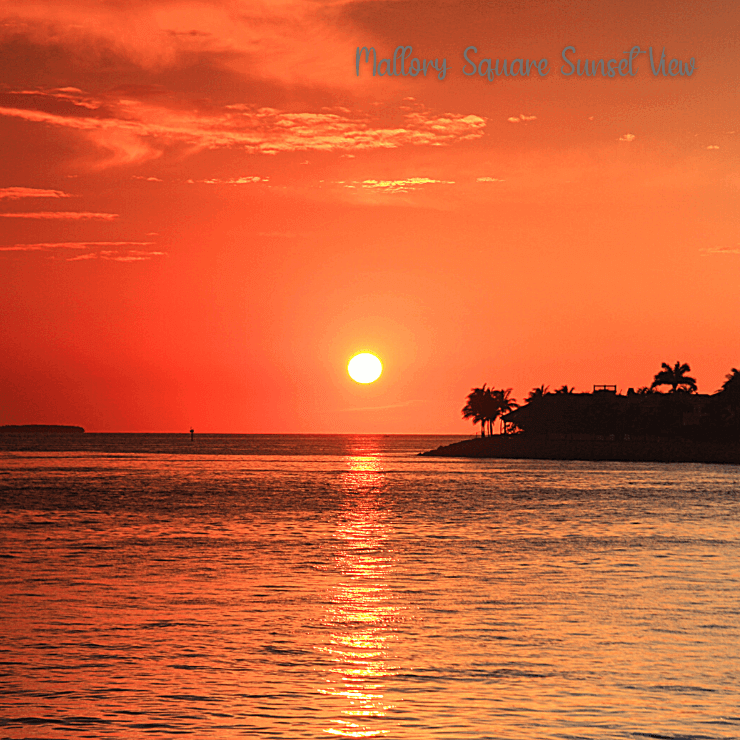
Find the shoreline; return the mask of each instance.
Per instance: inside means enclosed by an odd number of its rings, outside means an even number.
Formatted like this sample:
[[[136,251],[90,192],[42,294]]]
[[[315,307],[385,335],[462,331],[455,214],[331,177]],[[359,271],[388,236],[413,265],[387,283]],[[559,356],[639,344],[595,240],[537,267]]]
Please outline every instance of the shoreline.
[[[478,437],[420,453],[420,456],[435,457],[526,459],[600,461],[630,462],[740,464],[740,443],[696,441],[677,438],[616,440],[602,439],[576,440],[518,435],[496,435],[484,438]]]

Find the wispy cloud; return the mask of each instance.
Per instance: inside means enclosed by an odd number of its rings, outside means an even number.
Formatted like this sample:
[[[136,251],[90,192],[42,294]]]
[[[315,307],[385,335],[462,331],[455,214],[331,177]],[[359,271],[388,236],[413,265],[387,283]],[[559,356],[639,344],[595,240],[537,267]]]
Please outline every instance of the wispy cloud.
[[[96,259],[99,255],[96,253],[88,253],[80,255],[74,257],[68,258],[67,261],[83,261],[92,259]]]
[[[379,180],[369,179],[362,181],[355,181],[347,182],[338,180],[337,184],[341,184],[346,188],[357,188],[389,193],[404,193],[415,190],[427,185],[440,184],[450,185],[455,184],[454,181],[440,180],[423,177],[410,178],[393,180]]]
[[[152,246],[155,242],[148,241],[144,242],[140,241],[86,241],[82,242],[52,242],[21,244],[17,244],[12,246],[0,247],[0,251],[46,251],[58,249],[73,249],[77,250],[107,247],[105,248],[118,247],[135,247]]]
[[[627,143],[634,141],[636,137],[635,135],[630,133],[626,133],[619,138],[618,141],[623,142],[629,142]]]
[[[166,256],[167,252],[153,251],[149,252],[145,251],[129,250],[125,251],[111,250],[105,250],[98,252],[92,252],[67,258],[67,262],[96,259],[126,263],[146,261],[162,256]]]
[[[718,246],[716,247],[704,248],[700,250],[702,254],[706,256],[711,255],[740,255],[740,247],[728,247]]]
[[[251,176],[244,176],[242,177],[227,179],[217,179],[219,178],[195,180],[191,179],[187,180],[187,183],[192,184],[214,184],[233,185],[250,184],[269,181],[269,177]]]
[[[507,121],[511,123],[517,123],[533,121],[537,119],[537,116],[531,115],[520,114],[518,117],[514,117],[514,116],[507,118]]]
[[[336,21],[341,5],[350,4],[351,0],[308,3],[303,0],[271,0],[267,2],[217,2],[193,3],[180,0],[149,0],[145,3],[80,2],[73,0],[55,0],[51,2],[29,2],[25,0],[3,0],[2,35],[25,38],[32,44],[52,47],[56,55],[69,54],[79,66],[92,66],[102,58],[114,57],[144,69],[177,69],[197,58],[207,60],[210,67],[219,66],[246,72],[259,79],[295,81],[298,76],[313,85],[336,79],[347,69],[347,50],[357,45],[354,29]],[[55,89],[60,100],[82,94],[76,87]],[[307,38],[316,39],[322,54],[316,54],[315,46],[304,43]]]
[[[167,252],[131,249],[94,249],[99,246],[124,246],[128,245],[143,246],[152,244],[148,242],[82,242],[76,243],[22,244],[12,246],[0,247],[0,252],[10,253],[14,252],[51,253],[52,258],[67,249],[82,250],[92,249],[96,251],[87,251],[64,259],[69,262],[86,261],[96,259],[126,263],[146,261],[159,257],[167,256]]]
[[[720,147],[716,145],[710,145],[706,147],[709,150],[716,150],[720,149]]]
[[[46,98],[68,102],[80,107],[86,108],[90,110],[95,110],[101,107],[102,103],[91,96],[86,95],[82,90],[74,87],[67,87],[63,88],[57,88],[26,90],[15,90],[8,93],[12,95],[25,96],[36,98]]]
[[[119,218],[119,214],[86,212],[61,211],[63,212],[35,212],[13,213],[0,213],[0,218],[17,218],[30,219],[53,220],[98,220],[111,221]]]
[[[152,251],[130,250],[125,251],[111,250],[105,250],[100,252],[100,259],[121,262],[136,262],[149,260],[157,257],[166,256],[167,252],[157,251]]]
[[[402,123],[391,126],[379,118],[368,113],[353,113],[345,108],[323,109],[319,111],[292,112],[246,104],[236,104],[202,110],[184,108],[155,101],[108,97],[92,115],[87,111],[72,110],[66,114],[25,107],[0,107],[0,115],[36,123],[75,130],[88,137],[97,145],[111,152],[104,164],[125,164],[159,157],[168,147],[179,145],[189,147],[193,151],[228,147],[239,148],[251,153],[273,154],[298,151],[352,151],[413,146],[446,146],[483,136],[486,120],[480,116],[450,113],[438,114],[419,104],[401,106]]]
[[[0,200],[15,200],[27,198],[66,198],[73,197],[69,194],[58,190],[21,187],[6,187],[0,189]]]
[[[26,252],[43,251],[47,251],[45,247],[40,245],[33,245],[30,244],[26,245],[19,245],[0,247],[0,252]]]
[[[502,179],[486,176],[481,176],[483,177],[478,177],[476,178],[476,182],[504,182],[504,180]]]
[[[84,242],[52,242],[20,244],[9,246],[0,247],[0,252],[14,253],[21,252],[36,253],[40,252],[49,253],[52,258],[58,257],[66,250],[86,251],[85,253],[65,258],[69,262],[97,259],[121,262],[136,262],[143,261],[166,255],[166,252],[145,250],[140,248],[153,246],[155,242],[145,241],[86,241]]]

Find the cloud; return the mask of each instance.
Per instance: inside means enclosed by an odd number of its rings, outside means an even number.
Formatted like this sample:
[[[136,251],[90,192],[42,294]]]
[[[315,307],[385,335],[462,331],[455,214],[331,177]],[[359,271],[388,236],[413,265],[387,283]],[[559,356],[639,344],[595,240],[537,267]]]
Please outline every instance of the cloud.
[[[88,253],[72,257],[67,259],[67,261],[82,261],[91,259],[95,259],[99,256],[95,253]]]
[[[706,256],[711,255],[719,254],[720,255],[736,255],[740,254],[740,247],[725,247],[720,246],[716,247],[704,248],[700,250],[702,254]]]
[[[66,87],[64,88],[57,88],[26,90],[15,90],[8,93],[12,95],[27,96],[37,98],[47,98],[52,100],[69,102],[76,106],[86,108],[90,110],[95,110],[101,107],[102,103],[91,96],[86,95],[80,89],[73,87]]]
[[[97,253],[93,252],[68,258],[66,261],[80,261],[94,259],[127,263],[145,261],[161,256],[166,256],[166,252],[153,251],[149,252],[133,250],[120,251],[116,250],[104,250]]]
[[[346,50],[357,45],[351,29],[335,21],[341,5],[349,4],[350,0],[310,3],[300,0],[271,0],[267,2],[216,2],[208,0],[198,3],[168,0],[126,3],[99,2],[4,0],[2,34],[10,38],[24,38],[34,44],[54,47],[58,55],[63,49],[89,65],[100,55],[105,59],[116,57],[146,69],[172,69],[197,55],[249,70],[257,77],[293,80],[299,77],[309,77],[315,81],[336,78],[347,65]],[[304,42],[306,38],[314,39],[323,52],[319,55]]]
[[[20,187],[6,187],[0,189],[0,199],[14,200],[26,198],[68,198],[73,196],[62,191],[57,190]]]
[[[632,142],[637,137],[633,134],[629,133],[622,135],[618,140],[618,141],[623,142]]]
[[[503,181],[505,180],[487,176],[482,176],[484,177],[478,177],[476,178],[476,182],[505,182]]]
[[[86,241],[82,242],[52,242],[28,244],[17,244],[11,247],[0,247],[0,250],[7,251],[30,251],[60,249],[86,249],[100,247],[120,247],[151,246],[155,242],[127,241]]]
[[[250,176],[243,176],[243,177],[228,179],[217,179],[219,178],[197,180],[189,179],[186,183],[193,184],[224,184],[229,185],[250,184],[260,182],[268,182],[270,177]]]
[[[133,178],[134,179],[142,180],[150,182],[163,182],[163,180],[159,178],[152,176],[146,177],[148,176],[140,176],[134,175]]]
[[[55,242],[19,244],[11,246],[0,247],[0,252],[52,252],[64,250],[99,250],[68,258],[67,261],[74,261],[92,259],[99,256],[104,259],[112,259],[109,255],[122,254],[137,256],[147,255],[156,256],[166,254],[162,252],[148,252],[131,248],[153,246],[155,242],[131,241],[88,241],[86,242]],[[129,249],[110,249],[116,247]]]
[[[455,184],[454,181],[439,180],[423,177],[417,177],[395,180],[379,180],[369,179],[362,181],[355,181],[347,182],[338,180],[337,184],[342,184],[346,188],[359,188],[381,192],[394,193],[403,193],[418,189],[423,186],[433,184]]]
[[[135,262],[149,260],[158,257],[167,255],[167,252],[154,251],[128,250],[124,252],[115,250],[105,250],[100,252],[100,258],[104,260],[123,262]]]
[[[706,147],[709,150],[717,150],[721,147],[714,145],[710,145]]]
[[[5,252],[16,252],[39,251],[46,251],[44,246],[38,245],[32,245],[16,245],[12,246],[0,247],[0,251]]]
[[[16,213],[0,213],[0,217],[5,218],[19,218],[49,220],[100,220],[111,221],[119,218],[118,214],[83,212],[64,211],[62,212],[38,212]]]
[[[532,115],[528,116],[524,114],[520,114],[519,117],[511,117],[507,118],[507,122],[516,123],[532,121],[536,120],[537,116]]]
[[[125,2],[62,0],[4,0],[0,36],[11,43],[41,47],[36,55],[39,60],[49,58],[62,67],[73,64],[84,76],[102,66],[108,71],[114,63],[129,71],[131,67],[173,78],[192,73],[193,69],[209,70],[207,89],[199,92],[208,96],[213,86],[209,80],[219,75],[271,82],[281,85],[336,88],[339,83],[355,92],[361,81],[350,74],[349,50],[354,50],[358,42],[356,24],[349,22],[341,6],[354,4],[354,0],[273,0],[257,2],[212,0],[189,2],[182,0],[156,0]],[[78,88],[57,88],[60,100],[82,94]],[[151,86],[130,84],[126,86],[134,91]],[[203,84],[202,79],[192,84]]]
[[[342,151],[346,153],[376,149],[393,149],[406,146],[444,146],[483,137],[486,120],[480,116],[451,113],[437,114],[420,105],[402,106],[400,122],[391,124],[375,115],[359,112],[353,113],[344,108],[297,112],[242,103],[204,109],[179,107],[172,101],[136,100],[110,96],[93,112],[76,110],[77,106],[65,113],[15,106],[0,107],[0,116],[20,119],[33,123],[75,130],[109,153],[99,164],[103,166],[133,163],[155,158],[172,146],[186,147],[192,152],[206,149],[237,148],[251,153],[274,154],[299,151]]]

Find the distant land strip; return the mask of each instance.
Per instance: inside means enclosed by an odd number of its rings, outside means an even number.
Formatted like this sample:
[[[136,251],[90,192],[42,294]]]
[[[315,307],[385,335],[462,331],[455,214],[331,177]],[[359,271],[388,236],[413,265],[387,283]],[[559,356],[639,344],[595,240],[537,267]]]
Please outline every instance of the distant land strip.
[[[4,425],[0,427],[0,434],[81,434],[85,432],[84,427],[63,425]]]
[[[740,464],[740,442],[697,441],[678,438],[613,440],[607,439],[578,440],[516,435],[495,435],[483,438],[474,438],[421,453],[422,456],[437,457],[526,459],[674,463],[678,462],[728,464]]]

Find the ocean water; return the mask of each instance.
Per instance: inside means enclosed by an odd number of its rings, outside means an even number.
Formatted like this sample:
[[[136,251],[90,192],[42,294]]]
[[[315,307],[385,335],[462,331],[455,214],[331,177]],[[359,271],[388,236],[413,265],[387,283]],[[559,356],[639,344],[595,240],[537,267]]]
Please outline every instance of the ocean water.
[[[308,738],[337,737],[407,739],[667,738],[671,740],[740,738],[740,468],[731,466],[419,458],[415,453],[452,440],[433,437],[198,435],[192,444],[187,435],[88,435],[0,440],[0,738]]]

